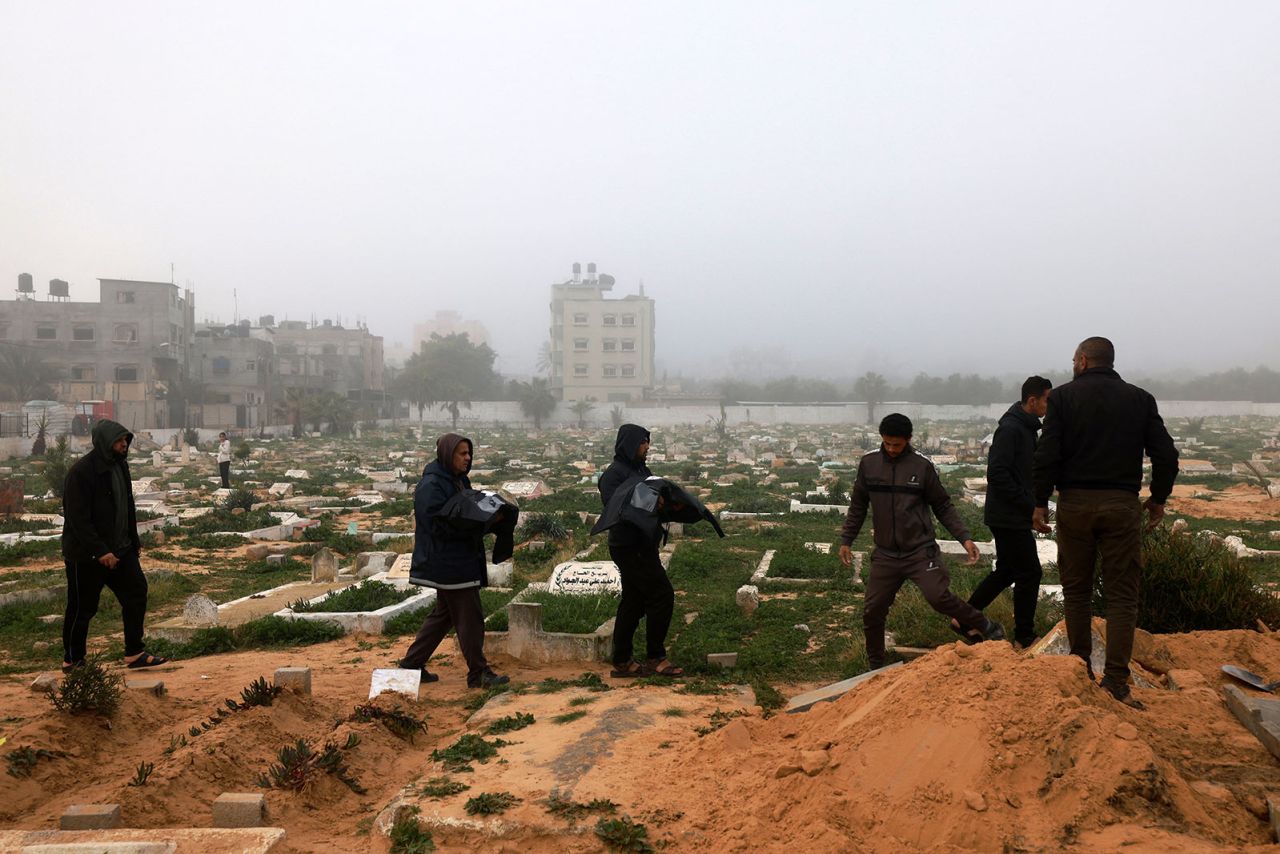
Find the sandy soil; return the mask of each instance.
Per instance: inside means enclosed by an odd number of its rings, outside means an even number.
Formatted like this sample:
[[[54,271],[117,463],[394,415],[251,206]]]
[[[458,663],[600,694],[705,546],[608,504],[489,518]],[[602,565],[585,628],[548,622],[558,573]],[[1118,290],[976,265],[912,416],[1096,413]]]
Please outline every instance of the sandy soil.
[[[1167,514],[1171,516],[1179,515],[1254,521],[1276,521],[1280,528],[1280,499],[1271,499],[1266,491],[1255,485],[1241,483],[1220,491],[1209,490],[1202,486],[1177,483],[1168,503]],[[1211,500],[1193,497],[1205,493],[1214,496]]]

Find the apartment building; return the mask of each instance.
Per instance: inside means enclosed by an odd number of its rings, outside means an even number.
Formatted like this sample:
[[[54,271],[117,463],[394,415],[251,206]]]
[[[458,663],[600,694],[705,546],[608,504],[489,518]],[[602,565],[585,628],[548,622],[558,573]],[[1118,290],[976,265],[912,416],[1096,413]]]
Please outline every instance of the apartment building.
[[[588,264],[586,275],[581,274],[581,264],[575,263],[570,280],[551,285],[551,322],[550,337],[551,383],[553,390],[562,400],[576,401],[588,398],[603,402],[641,401],[654,384],[654,301],[644,295],[642,284],[638,294],[616,297],[608,295],[615,285],[614,277],[597,273],[595,263]]]

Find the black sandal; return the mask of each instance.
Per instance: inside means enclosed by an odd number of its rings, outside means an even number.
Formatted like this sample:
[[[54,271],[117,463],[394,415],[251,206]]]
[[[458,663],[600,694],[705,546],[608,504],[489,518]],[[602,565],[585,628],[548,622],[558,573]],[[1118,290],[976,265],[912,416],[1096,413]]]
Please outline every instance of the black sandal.
[[[630,661],[620,666],[616,666],[612,669],[610,674],[611,678],[637,678],[647,675],[647,671],[645,667],[637,662]]]
[[[126,664],[126,669],[139,669],[157,666],[168,663],[168,659],[161,657],[152,655],[144,651],[133,661]]]

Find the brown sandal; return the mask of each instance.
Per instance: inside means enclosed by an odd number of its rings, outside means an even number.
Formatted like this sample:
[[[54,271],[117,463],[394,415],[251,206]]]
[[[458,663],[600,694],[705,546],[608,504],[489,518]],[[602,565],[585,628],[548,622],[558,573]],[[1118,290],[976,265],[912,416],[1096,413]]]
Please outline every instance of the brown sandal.
[[[610,674],[611,678],[637,678],[647,675],[646,667],[634,661],[630,661],[620,667],[616,666],[612,669]]]
[[[672,664],[668,661],[665,667],[659,666],[662,661],[650,661],[648,665],[649,672],[655,675],[673,678],[678,678],[684,676],[684,670]]]

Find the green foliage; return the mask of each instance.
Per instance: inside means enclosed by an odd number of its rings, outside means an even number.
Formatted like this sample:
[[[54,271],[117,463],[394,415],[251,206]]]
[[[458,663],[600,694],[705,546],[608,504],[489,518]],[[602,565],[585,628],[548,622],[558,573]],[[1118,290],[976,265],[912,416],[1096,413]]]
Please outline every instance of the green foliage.
[[[537,539],[557,541],[568,539],[571,535],[571,528],[559,514],[540,513],[528,516],[522,528],[523,536],[527,539]]]
[[[521,729],[536,723],[533,715],[525,713],[516,713],[516,714],[497,719],[489,724],[485,730],[485,734],[496,735],[506,733]]]
[[[28,778],[41,760],[60,758],[66,755],[62,752],[27,746],[13,749],[6,757],[7,773],[16,778]]]
[[[50,695],[51,702],[57,711],[75,714],[91,712],[110,718],[118,708],[123,692],[123,680],[121,676],[109,670],[99,658],[89,658],[80,666],[75,667],[65,675],[57,690]]]
[[[334,776],[357,794],[364,794],[365,790],[355,778],[351,776],[340,748],[332,743],[326,743],[318,754],[304,739],[298,739],[295,744],[283,746],[277,753],[277,763],[271,765],[266,773],[259,776],[258,784],[264,788],[274,788],[299,792],[303,792],[312,786],[322,773]]]
[[[519,798],[508,792],[499,792],[497,793],[483,793],[470,798],[465,802],[464,809],[470,815],[481,815],[500,814],[520,802]]]
[[[573,722],[586,716],[588,711],[580,709],[578,710],[551,717],[552,723],[561,725]]]
[[[48,488],[56,497],[61,498],[63,494],[66,475],[71,463],[68,441],[66,436],[59,436],[54,445],[45,451],[45,466],[41,474]]]
[[[612,850],[645,854],[655,850],[648,840],[647,828],[626,816],[611,819],[601,818],[595,826],[595,834]]]
[[[47,540],[28,540],[17,543],[11,546],[0,546],[0,566],[16,566],[22,564],[26,559],[51,557],[60,553],[62,547],[58,538]]]
[[[210,512],[183,523],[180,531],[186,534],[188,542],[184,544],[193,547],[209,547],[195,545],[190,541],[198,535],[222,532],[243,532],[276,525],[276,520],[264,509],[236,514],[231,512],[231,506],[220,506]],[[244,544],[244,539],[238,539],[230,545]]]
[[[519,382],[513,383],[513,389],[520,404],[523,413],[534,420],[535,429],[541,429],[543,420],[553,412],[557,401],[550,389],[547,380],[543,378],[535,378],[530,382]]]
[[[176,660],[247,649],[301,646],[330,641],[342,636],[344,632],[340,626],[319,621],[290,620],[275,616],[267,616],[233,627],[214,627],[197,630],[188,642],[177,643],[158,638],[147,638],[147,648],[155,654]]]
[[[140,762],[136,770],[134,777],[128,782],[128,786],[133,787],[139,787],[144,786],[154,769],[154,763]]]
[[[420,810],[416,807],[412,807],[398,816],[389,833],[390,847],[390,854],[425,854],[435,850],[431,832],[422,826],[418,816]]]
[[[281,687],[267,682],[265,678],[260,676],[241,691],[241,699],[240,708],[249,708],[257,706],[271,706],[276,698],[282,691]]]
[[[424,796],[436,799],[447,797],[469,790],[470,786],[446,777],[434,777],[421,784],[418,789]]]
[[[606,815],[613,815],[617,809],[617,805],[610,800],[597,798],[585,803],[578,803],[554,790],[544,803],[546,813],[574,822],[590,813],[600,813]]]
[[[610,686],[595,672],[585,672],[571,680],[565,680],[550,678],[540,681],[532,686],[535,693],[542,694],[556,693],[569,688],[585,688],[591,691],[600,692],[611,690]]]
[[[496,754],[499,747],[505,746],[509,743],[498,738],[489,742],[481,736],[474,734],[465,734],[445,750],[433,750],[431,757],[432,761],[442,762],[446,770],[456,772],[473,770],[470,763],[475,762],[485,763]]]
[[[416,735],[427,730],[427,722],[425,718],[418,718],[404,711],[398,706],[390,710],[384,709],[371,702],[357,705],[348,720],[361,723],[377,721],[398,738],[413,743]]]
[[[592,633],[603,623],[616,614],[619,598],[611,594],[558,596],[543,590],[525,595],[521,602],[541,604],[544,631],[584,634]]]
[[[746,714],[743,710],[737,709],[726,712],[717,707],[708,718],[708,725],[695,728],[695,732],[701,737],[705,736],[722,728],[735,718],[744,716]]]
[[[326,613],[365,612],[374,611],[404,601],[419,592],[414,590],[401,590],[388,583],[366,579],[358,584],[339,591],[332,592],[319,602],[311,603],[304,599],[297,600],[290,607],[295,612],[319,612]]]
[[[258,502],[255,496],[250,490],[242,488],[237,488],[232,490],[223,503],[223,507],[229,510],[238,508],[247,512],[253,509],[253,505]]]
[[[303,531],[303,540],[307,542],[320,543],[334,551],[347,556],[353,555],[368,548],[366,541],[355,535],[347,534],[344,529],[340,529],[331,523],[326,522],[321,524],[308,527]]]
[[[1256,585],[1248,565],[1225,547],[1207,537],[1173,533],[1162,527],[1146,534],[1143,545],[1144,560],[1141,601],[1138,617],[1138,626],[1155,633],[1213,630],[1253,629],[1258,619],[1271,626],[1280,625],[1280,599]],[[1101,611],[1105,606],[1105,592],[1098,572],[1095,587],[1095,608]]]

